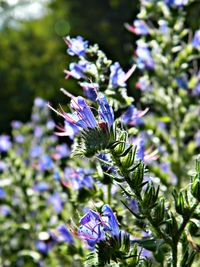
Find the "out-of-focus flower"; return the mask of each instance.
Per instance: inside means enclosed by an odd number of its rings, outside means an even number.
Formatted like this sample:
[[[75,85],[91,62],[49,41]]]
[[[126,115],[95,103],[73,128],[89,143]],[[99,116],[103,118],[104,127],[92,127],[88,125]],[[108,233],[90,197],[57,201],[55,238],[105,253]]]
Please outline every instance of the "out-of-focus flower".
[[[142,117],[148,112],[148,109],[146,109],[143,111],[137,109],[134,105],[130,105],[127,109],[125,113],[122,115],[121,119],[124,124],[133,126],[134,124],[134,126],[139,125],[143,123]]]
[[[33,146],[30,151],[30,156],[33,158],[39,157],[41,154],[42,150],[40,146]]]
[[[11,148],[12,144],[10,140],[10,137],[7,135],[0,135],[0,152],[6,152]]]
[[[198,130],[195,136],[195,140],[198,147],[200,147],[200,130]]]
[[[120,66],[121,65],[117,62],[114,63],[114,64],[110,66],[110,72],[111,70],[110,79],[110,83],[112,87],[122,87],[126,86],[126,82],[125,84],[126,79],[126,75],[125,73]]]
[[[150,69],[154,69],[154,66],[155,64],[150,51],[147,44],[142,41],[138,41],[137,44],[136,52],[137,58],[137,63],[139,68],[142,69],[146,68]]]
[[[38,126],[36,126],[34,130],[34,135],[36,138],[40,138],[43,134],[43,130],[42,127]]]
[[[186,77],[183,77],[179,76],[181,77],[176,77],[176,82],[179,87],[183,89],[187,90],[188,86]]]
[[[192,46],[195,48],[199,48],[200,46],[200,29],[196,31],[193,38],[192,42]]]
[[[71,38],[68,36],[64,38],[65,43],[67,44],[69,48],[68,49],[67,51],[69,55],[73,56],[75,55],[80,56],[84,56],[85,54],[85,52],[88,47],[88,41],[84,41],[84,39],[80,36],[75,37],[77,38]]]
[[[18,143],[22,143],[21,144],[24,142],[25,138],[23,135],[19,134],[20,135],[16,135],[14,138],[14,141]]]
[[[39,97],[37,97],[36,99],[35,97],[34,104],[34,105],[40,108],[43,108],[47,103],[45,100]]]
[[[97,91],[98,87],[99,87],[97,83],[93,83],[84,82],[80,83],[80,84],[83,89],[85,96],[89,99],[93,101],[95,101],[97,97]]]
[[[77,169],[67,167],[64,171],[65,176],[65,180],[63,180],[63,185],[71,187],[75,190],[77,190],[84,187],[88,188],[92,188],[93,186],[93,180],[91,176],[91,172],[92,171],[81,168],[75,168]],[[67,184],[66,182],[67,180]]]
[[[63,224],[61,225],[59,225],[56,229],[56,230],[51,231],[52,236],[55,241],[58,242],[67,242],[69,244],[73,245],[74,243],[73,239],[70,233],[67,229],[65,225]]]
[[[53,156],[55,159],[60,159],[66,157],[68,157],[70,155],[71,151],[69,147],[68,148],[67,144],[60,144],[62,145],[57,145],[55,149],[55,152]]]
[[[199,70],[197,77],[197,82],[194,88],[193,89],[192,94],[197,96],[200,95],[200,72]]]
[[[125,27],[130,31],[137,35],[148,35],[149,33],[149,28],[145,22],[146,21],[141,20],[138,20],[138,19],[134,21],[133,24],[134,25],[125,24]]]
[[[2,199],[6,197],[6,193],[4,189],[2,188],[0,188],[0,199]]]
[[[7,205],[0,205],[0,215],[6,216],[10,214],[11,212],[11,210],[9,206]]]
[[[40,192],[44,192],[48,190],[49,188],[49,184],[47,182],[43,181],[35,183],[35,185],[33,187],[34,190]]]
[[[165,20],[159,20],[158,22],[159,26],[159,30],[162,34],[166,35],[169,31],[168,22]]]
[[[1,160],[0,161],[0,171],[4,171],[7,167],[6,163]]]
[[[63,204],[62,200],[60,196],[56,191],[52,196],[49,197],[48,202],[52,205],[54,209],[57,213],[61,213],[61,212],[63,208]]]
[[[53,168],[53,162],[51,158],[51,157],[46,154],[42,155],[39,161],[38,165],[40,169],[41,170],[45,171]]]
[[[53,245],[52,241],[50,241],[46,240],[48,241],[38,240],[35,242],[35,246],[38,251],[43,254],[47,254],[51,249]]]
[[[187,4],[188,2],[188,0],[165,0],[165,3],[169,6],[181,7]]]
[[[136,88],[140,89],[142,91],[146,91],[150,92],[152,90],[152,86],[151,86],[150,82],[147,77],[143,76],[144,77],[139,78],[138,82],[136,84]]]
[[[54,129],[55,125],[54,121],[53,120],[49,120],[46,125],[47,129],[51,130]]]
[[[13,121],[12,120],[11,125],[13,129],[18,129],[22,126],[22,122],[18,121]]]
[[[145,150],[145,142],[144,137],[141,133],[141,136],[137,136],[139,137],[133,139],[133,144],[137,146],[136,155],[136,157],[140,160],[144,161],[146,163],[150,163],[150,162],[155,160],[158,159],[158,149],[152,150],[152,147],[150,147]]]

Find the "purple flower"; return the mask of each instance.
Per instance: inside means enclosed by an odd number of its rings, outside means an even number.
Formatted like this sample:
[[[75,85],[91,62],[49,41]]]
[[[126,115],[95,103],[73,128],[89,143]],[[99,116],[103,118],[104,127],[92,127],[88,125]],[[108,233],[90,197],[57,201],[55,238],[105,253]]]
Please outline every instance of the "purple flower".
[[[176,82],[179,87],[183,89],[187,90],[188,87],[186,78],[184,77],[176,77]]]
[[[0,199],[4,199],[6,196],[5,190],[2,188],[0,188]]]
[[[85,96],[89,99],[93,101],[95,101],[97,97],[97,93],[98,85],[97,83],[93,83],[83,82],[79,84],[83,87],[83,88]]]
[[[167,21],[163,20],[159,20],[158,22],[159,26],[159,29],[162,34],[167,34],[169,30],[168,24]]]
[[[41,147],[39,146],[35,146],[31,148],[30,152],[30,156],[33,158],[39,157],[42,151]]]
[[[45,171],[53,168],[53,162],[51,158],[52,157],[50,157],[46,154],[42,155],[42,156],[39,161],[39,166],[40,170],[41,170]]]
[[[93,186],[93,180],[90,174],[91,174],[91,172],[90,170],[86,170],[82,168],[72,169],[74,168],[70,168],[66,167],[64,171],[65,177],[69,184],[68,184],[70,187],[71,185],[74,190],[77,190],[84,187],[88,188],[92,188]],[[65,180],[63,184],[66,185]]]
[[[169,6],[181,7],[187,4],[188,2],[188,0],[165,0],[165,4],[167,4]]]
[[[60,144],[62,145],[57,145],[55,149],[56,151],[56,158],[59,159],[66,157],[68,157],[70,155],[71,151],[67,145],[68,144]]]
[[[76,122],[72,122],[72,120],[67,121],[66,119],[64,122],[64,127],[56,126],[61,132],[56,132],[55,134],[59,136],[69,136],[70,139],[73,140],[75,135],[79,133],[79,131],[78,126],[74,123]]]
[[[20,143],[22,144],[24,141],[25,137],[22,135],[16,135],[14,138],[15,142]]]
[[[199,48],[200,46],[200,29],[196,31],[192,41],[192,46],[195,48]]]
[[[106,224],[104,225],[104,229],[105,231],[109,231],[110,232],[112,236],[119,236],[120,232],[116,218],[112,210],[109,205],[108,206],[107,204],[102,207],[102,216],[108,219],[108,224]]]
[[[130,105],[127,109],[125,113],[123,114],[121,118],[123,123],[127,125],[140,125],[144,122],[143,121],[141,117],[145,115],[148,110],[149,109],[146,109],[143,111],[138,110],[134,105]]]
[[[79,56],[83,56],[85,55],[85,51],[88,47],[88,41],[84,41],[84,39],[80,36],[75,37],[77,38],[72,38],[72,39],[68,36],[69,37],[65,37],[64,39],[69,48],[68,49],[67,51],[69,55],[73,56],[75,55]]]
[[[71,106],[72,108],[75,112],[73,117],[76,122],[76,125],[81,127],[84,128],[95,128],[97,125],[96,120],[90,108],[83,97],[79,96],[77,97],[72,99],[71,102]]]
[[[136,199],[130,198],[128,205],[131,210],[135,213],[137,214],[139,210],[138,207],[138,201]]]
[[[78,230],[78,236],[83,240],[87,242],[90,247],[94,247],[97,242],[105,239],[105,232],[103,231],[101,219],[100,215],[93,211],[94,210],[90,210],[81,218],[80,223],[81,225]]]
[[[47,254],[51,249],[53,244],[52,242],[47,240],[47,241],[38,240],[35,242],[35,246],[38,251],[43,254]]]
[[[11,212],[11,210],[9,206],[7,205],[0,205],[0,214],[4,216],[6,216],[10,214]]]
[[[45,107],[46,103],[46,101],[39,97],[37,97],[34,101],[34,105],[40,108],[41,108]]]
[[[73,238],[72,237],[70,233],[67,229],[65,225],[63,224],[61,225],[60,225],[55,229],[57,230],[51,231],[51,232],[53,239],[57,242],[66,242],[72,245],[74,244]]]
[[[135,20],[134,23],[134,28],[133,26],[134,30],[134,33],[138,35],[148,35],[149,33],[149,29],[146,23],[142,20]]]
[[[36,126],[34,130],[34,135],[36,138],[40,138],[43,134],[43,130],[42,127],[38,126]]]
[[[109,163],[112,163],[111,159],[108,157],[108,154],[101,154],[103,153],[100,154],[97,156],[99,159],[104,161],[108,163],[108,164],[104,163],[106,164],[102,163],[102,165],[101,165],[104,172],[115,172],[116,170],[117,169],[113,166],[110,166]]]
[[[11,148],[12,144],[10,140],[10,137],[7,135],[0,135],[0,152],[6,152]]]
[[[70,127],[69,131],[70,130],[72,130],[71,124],[72,125],[74,125],[79,128],[87,129],[91,129],[95,128],[99,125],[99,128],[108,130],[111,125],[113,124],[114,120],[114,114],[113,110],[109,105],[106,99],[106,97],[101,95],[97,100],[99,107],[98,111],[99,119],[98,124],[95,117],[90,108],[83,97],[80,96],[76,97],[73,96],[69,93],[63,89],[64,93],[70,97],[71,97],[71,108],[75,111],[71,114],[65,113],[63,110],[60,112],[56,110],[49,105],[50,108],[59,115],[63,117],[68,123]],[[63,131],[63,133],[57,133],[57,135],[64,136],[71,135],[64,129],[60,127],[56,127],[59,129]]]
[[[69,68],[70,71],[65,71],[66,74],[73,77],[77,79],[84,78],[85,78],[84,72],[87,68],[90,63],[86,61],[83,61],[83,60],[76,63],[70,63]]]
[[[111,127],[114,122],[114,113],[112,107],[109,105],[105,96],[100,96],[97,100],[97,101],[99,105],[98,113],[101,120],[109,126],[107,127]]]
[[[49,120],[46,125],[47,129],[52,130],[54,129],[55,125],[54,121],[53,120]]]
[[[77,236],[81,239],[87,242],[88,245],[92,248],[95,246],[98,241],[107,239],[106,238],[106,233],[112,236],[119,236],[120,233],[116,218],[115,217],[109,205],[104,205],[102,208],[102,215],[101,215],[97,213],[92,210],[90,210],[81,218],[80,222],[80,226],[77,232],[75,231]]]
[[[195,136],[196,145],[199,147],[200,147],[200,130],[198,130]]]
[[[36,183],[33,188],[35,191],[40,192],[44,192],[48,190],[49,188],[49,184],[47,182],[43,181]]]
[[[11,125],[13,129],[18,129],[22,126],[22,122],[18,121],[13,121],[12,120]]]
[[[0,171],[2,171],[6,170],[7,166],[6,163],[0,160]]]
[[[148,69],[154,69],[154,61],[152,57],[149,49],[147,44],[143,42],[138,42],[136,51],[138,67],[141,69],[147,68]]]
[[[113,88],[114,87],[125,87],[126,85],[125,81],[126,79],[126,75],[125,73],[120,66],[118,62],[117,62],[110,66],[111,75],[110,73],[110,82]]]
[[[63,204],[62,200],[57,192],[55,192],[50,198],[49,196],[48,202],[52,205],[54,209],[57,213],[61,213],[63,208]]]
[[[141,91],[145,91],[149,92],[152,91],[152,86],[150,84],[149,80],[145,77],[141,77],[136,84],[136,88],[140,89]]]

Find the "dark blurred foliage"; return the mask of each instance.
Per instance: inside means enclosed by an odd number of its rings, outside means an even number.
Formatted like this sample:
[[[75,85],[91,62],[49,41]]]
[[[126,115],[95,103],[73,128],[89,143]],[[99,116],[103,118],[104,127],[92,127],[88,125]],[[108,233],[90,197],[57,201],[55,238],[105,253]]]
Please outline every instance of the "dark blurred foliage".
[[[61,86],[76,94],[79,89],[72,80],[65,81],[63,71],[67,66],[70,60],[66,54],[66,46],[61,37],[69,34],[72,36],[81,35],[92,43],[98,43],[103,50],[108,54],[111,59],[120,61],[123,66],[130,61],[132,51],[131,44],[132,36],[124,29],[124,22],[131,21],[135,14],[137,6],[135,1],[129,0],[103,0],[99,1],[89,0],[82,1],[64,0],[56,0],[49,4],[49,11],[43,18],[26,21],[18,21],[18,27],[10,27],[5,24],[0,33],[1,40],[0,45],[0,115],[0,131],[9,131],[10,121],[14,119],[18,119],[24,121],[28,120],[33,100],[35,96],[40,96],[50,101],[63,103],[63,95],[57,91]],[[7,7],[4,0],[4,5],[5,13]]]

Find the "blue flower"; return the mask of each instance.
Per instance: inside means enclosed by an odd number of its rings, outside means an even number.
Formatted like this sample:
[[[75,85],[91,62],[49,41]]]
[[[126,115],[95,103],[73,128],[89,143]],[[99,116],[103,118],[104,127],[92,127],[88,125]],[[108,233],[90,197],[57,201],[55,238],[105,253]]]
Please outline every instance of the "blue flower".
[[[33,187],[34,190],[38,192],[44,192],[48,190],[49,188],[49,184],[47,182],[43,181],[36,183]]]
[[[142,91],[148,91],[148,92],[152,91],[152,87],[148,79],[149,78],[142,76],[144,77],[139,78],[138,82],[136,84],[136,88],[140,89]]]
[[[148,110],[149,109],[146,109],[143,111],[138,110],[134,105],[130,105],[127,109],[125,113],[122,115],[121,119],[124,124],[129,125],[141,125],[143,123],[142,116],[144,116]]]
[[[109,105],[105,96],[100,96],[97,100],[97,101],[99,105],[98,113],[100,117],[101,120],[109,126],[107,127],[111,127],[113,125],[114,121],[114,113],[112,107]]]
[[[196,31],[192,41],[192,46],[195,48],[199,48],[200,46],[200,29]]]
[[[39,97],[37,97],[36,99],[35,97],[34,104],[35,106],[41,108],[45,107],[47,103],[46,101]]]
[[[95,101],[97,97],[97,93],[98,85],[97,83],[93,83],[83,82],[79,84],[83,87],[83,88],[85,96],[89,99],[93,101]]]
[[[136,54],[138,58],[137,59],[138,67],[141,69],[147,68],[148,69],[154,69],[154,61],[152,57],[149,49],[147,44],[143,42],[137,42],[137,45]]]
[[[11,148],[12,144],[10,140],[10,137],[7,135],[0,135],[0,152],[6,152]]]
[[[185,77],[183,77],[179,76],[181,77],[176,77],[176,82],[179,87],[186,90],[188,89],[188,86],[187,81]]]
[[[38,251],[43,254],[47,254],[51,249],[53,244],[52,242],[47,240],[46,242],[41,240],[37,240],[35,243],[35,246]]]
[[[95,128],[97,125],[96,120],[90,108],[86,102],[83,97],[79,96],[77,97],[72,99],[71,104],[72,109],[76,112],[75,113],[73,117],[75,119],[76,123],[76,125],[81,127],[84,128]]]
[[[181,7],[187,4],[188,2],[188,0],[165,0],[165,4],[167,4],[169,6]]]
[[[91,172],[90,170],[86,170],[82,168],[78,168],[76,169],[67,167],[64,171],[65,177],[68,182],[68,186],[73,186],[71,187],[75,190],[77,190],[84,187],[88,188],[92,188],[93,186],[93,180],[91,176]],[[66,185],[65,181],[64,184],[65,185]]]
[[[109,231],[112,236],[119,236],[120,232],[116,218],[112,210],[109,205],[105,204],[102,208],[102,215],[103,217],[107,217],[108,221],[108,225],[104,225],[104,229],[105,231]]]
[[[120,66],[118,62],[117,62],[110,66],[111,75],[110,73],[110,82],[113,88],[114,87],[125,87],[126,85],[125,81],[126,79],[126,75],[125,73]]]
[[[54,156],[54,159],[56,154],[56,158],[57,159],[59,159],[70,156],[71,151],[69,147],[68,148],[67,144],[60,144],[62,145],[57,145],[55,149],[56,151],[56,153]]]
[[[42,155],[42,156],[39,161],[39,168],[44,171],[48,170],[53,168],[53,162],[51,158],[51,157],[46,154]]]
[[[30,152],[30,156],[33,158],[39,157],[42,151],[41,147],[39,146],[35,146],[31,148]]]
[[[50,196],[48,200],[51,205],[52,205],[54,209],[57,213],[61,213],[62,212],[63,204],[62,200],[58,193],[56,192],[51,196]]]
[[[90,247],[94,247],[97,242],[105,239],[105,234],[102,227],[100,215],[93,211],[94,210],[90,210],[81,218],[80,223],[81,225],[78,230],[78,236],[83,240],[87,242]]]
[[[88,41],[84,41],[84,39],[80,36],[75,37],[77,38],[71,38],[68,36],[69,37],[65,37],[64,39],[68,46],[69,47],[67,51],[69,55],[73,56],[75,55],[80,56],[84,56],[85,54],[85,52],[88,47]]]
[[[69,68],[70,71],[65,71],[66,73],[67,74],[79,80],[81,78],[85,78],[84,72],[87,68],[90,63],[86,61],[85,61],[82,60],[77,63],[70,63]]]
[[[149,33],[149,29],[146,23],[142,20],[135,20],[134,23],[134,32],[139,35],[148,35]]]
[[[197,146],[200,147],[200,130],[198,130],[195,136],[195,141]]]
[[[0,199],[4,199],[6,196],[5,190],[4,189],[0,187]]]
[[[55,229],[57,230],[51,231],[51,234],[53,238],[56,242],[66,242],[72,245],[74,244],[73,238],[72,237],[70,233],[67,229],[65,225],[64,224],[60,225]]]

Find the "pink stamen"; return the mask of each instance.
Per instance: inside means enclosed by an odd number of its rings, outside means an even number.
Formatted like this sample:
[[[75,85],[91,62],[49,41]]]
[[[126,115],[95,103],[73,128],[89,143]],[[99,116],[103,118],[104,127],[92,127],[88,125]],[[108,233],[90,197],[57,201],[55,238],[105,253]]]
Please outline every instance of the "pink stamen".
[[[125,82],[129,79],[135,70],[136,69],[136,65],[133,65],[128,71],[125,75],[125,78],[122,80]]]

